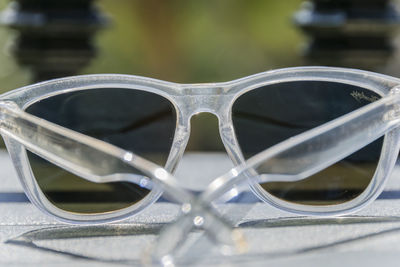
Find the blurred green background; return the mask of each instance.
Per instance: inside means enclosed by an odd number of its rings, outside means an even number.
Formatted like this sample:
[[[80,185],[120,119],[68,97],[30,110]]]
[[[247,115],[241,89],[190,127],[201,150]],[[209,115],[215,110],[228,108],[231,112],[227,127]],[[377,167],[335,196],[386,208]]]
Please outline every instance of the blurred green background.
[[[303,36],[292,24],[292,15],[299,8],[301,1],[297,0],[277,1],[252,0],[240,1],[223,0],[215,1],[176,0],[168,1],[148,0],[144,1],[134,0],[100,0],[96,3],[111,19],[111,24],[97,34],[96,42],[98,49],[98,55],[82,73],[123,73],[147,76],[177,82],[203,82],[228,80],[274,68],[301,65],[300,46]],[[0,31],[1,60],[0,69],[1,92],[30,83],[29,71],[21,69],[14,62],[7,50],[13,31],[3,27]],[[0,8],[4,8],[9,1],[0,0]]]
[[[111,19],[110,25],[98,33],[95,40],[99,55],[79,74],[100,73],[118,73],[139,75],[177,82],[188,83],[225,81],[276,68],[302,65],[301,46],[304,42],[304,35],[292,23],[293,13],[300,8],[300,0],[271,1],[259,0],[234,1],[230,0],[207,0],[203,1],[191,0],[171,0],[167,1],[149,0],[98,0],[97,4]],[[17,65],[9,51],[9,47],[15,32],[3,26],[0,30],[0,91],[2,92],[20,87],[31,83],[30,71]],[[222,148],[219,138],[216,118],[210,115],[199,115],[192,120],[193,130],[188,149],[201,150],[218,150]],[[0,0],[0,8],[4,8],[10,1]]]
[[[204,82],[229,80],[273,68],[299,64],[300,58],[299,51],[302,35],[293,26],[290,19],[294,11],[299,8],[299,0],[283,1],[248,0],[244,1],[221,0],[217,1],[211,0],[202,1],[190,0],[160,1],[156,0],[136,1],[117,0],[107,1],[103,0],[98,2],[102,9],[112,17],[113,23],[110,28],[100,33],[98,38],[99,56],[85,72],[92,73],[112,72],[137,74],[177,82]]]

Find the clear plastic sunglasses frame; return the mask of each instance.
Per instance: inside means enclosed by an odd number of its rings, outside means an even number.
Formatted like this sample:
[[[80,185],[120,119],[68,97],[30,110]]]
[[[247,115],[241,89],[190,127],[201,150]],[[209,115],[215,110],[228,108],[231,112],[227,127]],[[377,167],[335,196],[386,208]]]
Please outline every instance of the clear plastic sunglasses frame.
[[[184,204],[182,209],[187,215],[178,219],[182,224],[174,224],[162,235],[172,237],[170,233],[179,231],[182,239],[186,229],[193,227],[193,216],[199,212],[207,221],[201,225],[218,241],[229,243],[241,239],[236,235],[232,235],[228,226],[211,207],[212,202],[231,190],[234,186],[247,181],[252,191],[262,200],[280,209],[304,215],[330,216],[345,214],[356,211],[375,199],[383,189],[386,180],[394,166],[399,149],[400,97],[399,89],[400,79],[360,70],[322,67],[302,67],[270,71],[223,83],[191,84],[180,84],[127,75],[92,75],[71,77],[44,82],[11,91],[0,96],[0,130],[28,198],[44,212],[68,223],[103,223],[123,219],[137,213],[158,199],[163,191],[177,201]],[[73,91],[95,89],[100,88],[124,88],[152,92],[165,97],[176,107],[177,124],[173,143],[166,166],[160,167],[130,152],[101,141],[59,126],[24,112],[29,105],[48,97]],[[290,81],[327,81],[359,86],[379,94],[382,98],[348,114],[275,145],[245,161],[237,141],[231,117],[231,107],[239,96],[253,89],[272,84]],[[314,206],[290,203],[274,197],[261,188],[259,182],[274,181],[295,181],[307,178],[362,148],[385,134],[380,160],[373,178],[367,189],[353,200],[338,205]],[[128,181],[153,189],[145,198],[133,206],[113,212],[98,214],[80,214],[63,211],[50,203],[41,191],[33,175],[27,158],[26,149],[83,178],[95,182]],[[220,134],[226,150],[236,167],[217,179],[198,197],[183,188],[171,174],[182,156],[190,134],[190,117],[201,112],[209,112],[218,116]],[[256,173],[257,168],[265,169],[273,159],[280,159],[282,165],[276,173]],[[148,177],[118,172],[122,164],[127,165],[144,173]]]

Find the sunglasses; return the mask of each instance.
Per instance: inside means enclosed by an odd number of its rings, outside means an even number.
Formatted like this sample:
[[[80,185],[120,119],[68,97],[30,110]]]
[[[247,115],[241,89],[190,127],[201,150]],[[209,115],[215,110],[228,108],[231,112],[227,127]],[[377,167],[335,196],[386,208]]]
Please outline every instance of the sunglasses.
[[[119,75],[93,75],[72,77],[44,82],[15,90],[0,96],[0,129],[25,191],[31,201],[44,211],[64,221],[76,223],[99,223],[122,219],[137,213],[158,199],[164,190],[178,202],[194,204],[196,212],[202,212],[207,220],[228,229],[226,225],[209,204],[245,181],[257,197],[278,208],[300,214],[324,216],[340,215],[356,211],[375,199],[383,189],[384,184],[394,166],[399,148],[400,100],[398,94],[399,79],[360,70],[322,67],[302,67],[270,71],[229,82],[206,84],[177,84],[142,77]],[[237,167],[213,181],[202,194],[196,197],[181,187],[171,174],[179,162],[189,138],[191,116],[201,112],[209,112],[218,116],[221,139],[230,158]],[[178,222],[188,221],[187,229],[193,226],[194,212],[185,212]],[[177,224],[173,224],[161,235],[170,237]],[[202,223],[210,232],[219,233],[218,227]],[[217,234],[224,241],[224,234]]]

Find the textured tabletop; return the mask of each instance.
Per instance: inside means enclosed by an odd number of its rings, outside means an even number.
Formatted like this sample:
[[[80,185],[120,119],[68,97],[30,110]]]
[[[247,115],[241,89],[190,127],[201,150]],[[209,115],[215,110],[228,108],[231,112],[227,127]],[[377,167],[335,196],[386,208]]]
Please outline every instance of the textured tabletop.
[[[234,225],[240,225],[247,239],[249,252],[243,255],[223,256],[201,231],[191,233],[181,253],[186,256],[181,261],[184,266],[190,264],[200,266],[208,265],[223,266],[241,265],[252,266],[342,266],[375,266],[384,262],[386,266],[398,266],[400,261],[400,171],[396,170],[385,191],[378,200],[360,212],[351,216],[336,218],[306,218],[283,212],[248,197],[239,203],[218,204],[218,208]],[[3,150],[0,154],[0,265],[11,265],[70,266],[75,263],[79,266],[122,265],[139,265],[144,250],[156,241],[157,234],[163,225],[173,220],[178,213],[178,206],[164,201],[154,204],[143,212],[127,220],[113,224],[93,226],[73,226],[62,224],[43,214],[26,200],[7,154]],[[228,170],[232,165],[224,154],[202,153],[192,153],[185,156],[178,169],[176,175],[186,187],[199,190],[208,184],[212,179]]]

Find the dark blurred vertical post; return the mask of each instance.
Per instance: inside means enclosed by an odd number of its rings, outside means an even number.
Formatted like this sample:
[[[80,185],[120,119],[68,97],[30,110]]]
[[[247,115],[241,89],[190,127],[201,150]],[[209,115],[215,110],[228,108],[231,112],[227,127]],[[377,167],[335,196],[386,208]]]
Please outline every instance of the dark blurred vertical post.
[[[28,67],[32,70],[34,81],[38,81],[75,74],[85,67],[96,54],[96,50],[93,41],[96,32],[106,24],[105,16],[94,6],[94,0],[13,0],[1,14],[1,20],[2,24],[14,29],[19,33],[13,43],[12,51],[17,61],[21,66]]]
[[[396,50],[393,44],[393,38],[400,22],[400,15],[393,2],[388,0],[311,0],[303,3],[302,9],[295,14],[295,22],[309,37],[309,42],[305,50],[305,55],[308,64],[331,65],[353,67],[368,69],[376,69],[383,66]]]

